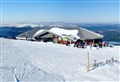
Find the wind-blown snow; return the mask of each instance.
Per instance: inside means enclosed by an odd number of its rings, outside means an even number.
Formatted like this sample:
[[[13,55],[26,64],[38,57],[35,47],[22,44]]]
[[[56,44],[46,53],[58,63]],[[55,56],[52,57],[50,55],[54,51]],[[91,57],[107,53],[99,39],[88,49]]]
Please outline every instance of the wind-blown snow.
[[[79,30],[70,30],[58,28],[52,28],[48,31],[50,31],[58,35],[63,36],[63,34],[66,35],[73,35],[78,38],[81,38],[77,35],[78,31]]]
[[[48,31],[56,34],[60,36],[63,36],[64,38],[64,35],[69,36],[67,35],[71,35],[79,39],[80,37],[76,34],[78,34],[78,30],[70,30],[59,28],[55,28],[57,27],[53,28],[52,28],[49,30]],[[45,30],[40,30],[38,31],[33,35],[35,36],[39,34]]]
[[[35,36],[44,31],[46,30],[40,30],[38,31],[33,35]]]
[[[3,39],[1,38],[2,45],[2,49],[0,53],[0,57],[2,57],[0,68],[1,72],[0,78],[2,82],[9,82],[7,81],[16,82],[31,82],[29,81],[36,82],[71,82],[92,81],[90,82],[97,81],[109,81],[118,82],[120,77],[119,78],[120,72],[120,63],[119,61],[112,63],[106,64],[105,61],[112,58],[119,60],[120,56],[119,51],[120,46],[114,46],[113,48],[107,47],[109,48],[95,49],[80,49],[72,47],[68,47],[64,45],[55,44],[51,43],[35,42],[26,41],[14,40]],[[88,72],[86,72],[86,53],[89,52],[90,56],[90,71]],[[94,69],[93,69],[92,65],[95,58],[99,63],[100,63],[98,67]]]

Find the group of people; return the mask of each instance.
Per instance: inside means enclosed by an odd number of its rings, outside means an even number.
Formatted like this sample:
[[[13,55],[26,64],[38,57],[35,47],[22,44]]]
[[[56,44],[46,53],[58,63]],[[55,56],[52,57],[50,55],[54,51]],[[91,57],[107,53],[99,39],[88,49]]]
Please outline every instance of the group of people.
[[[70,39],[66,37],[54,37],[53,39],[53,43],[56,43],[69,45],[70,41]]]
[[[78,40],[74,42],[69,39],[70,38],[65,37],[61,38],[62,37],[54,37],[53,39],[53,43],[55,43],[64,44],[68,46],[72,44],[74,44],[74,47],[81,48],[85,48],[86,46],[95,47],[99,47],[100,48],[109,46],[108,45],[108,43],[106,42],[104,42],[100,40],[96,41],[97,40],[93,40],[89,41],[91,40],[86,41],[78,39]]]
[[[81,48],[85,48],[85,46],[96,47],[102,48],[103,47],[107,47],[108,45],[108,43],[107,42],[97,41],[98,42],[90,41],[83,41],[79,39],[74,43],[74,47]]]

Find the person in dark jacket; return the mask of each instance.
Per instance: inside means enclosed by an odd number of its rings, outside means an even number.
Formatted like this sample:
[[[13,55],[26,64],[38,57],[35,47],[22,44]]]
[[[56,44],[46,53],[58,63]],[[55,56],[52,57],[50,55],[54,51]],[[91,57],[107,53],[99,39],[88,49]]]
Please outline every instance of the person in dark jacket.
[[[81,40],[79,39],[75,42],[74,47],[76,47],[80,48],[80,47],[84,48],[84,44],[86,44]]]

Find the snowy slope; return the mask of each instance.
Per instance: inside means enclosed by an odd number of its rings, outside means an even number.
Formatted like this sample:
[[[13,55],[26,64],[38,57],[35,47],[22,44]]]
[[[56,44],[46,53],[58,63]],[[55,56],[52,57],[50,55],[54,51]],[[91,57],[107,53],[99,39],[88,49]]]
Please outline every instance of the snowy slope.
[[[105,63],[106,59],[111,59],[112,57],[117,60],[119,60],[120,58],[119,49],[120,47],[116,46],[112,48],[107,47],[109,48],[95,49],[80,49],[72,47],[68,47],[64,45],[55,44],[51,43],[35,42],[22,41],[18,40],[12,40],[2,39],[1,37],[2,48],[0,56],[1,58],[1,63],[0,67],[1,73],[0,78],[2,82],[9,82],[7,81],[16,82],[44,82],[72,82],[91,81],[89,82],[98,81],[109,81],[118,82],[120,77],[119,78],[120,74],[120,63],[119,61],[117,62],[106,64]],[[86,53],[89,52],[90,56],[90,70],[92,71],[86,72]],[[100,63],[98,67],[94,69],[93,69],[92,65],[95,58],[99,63]]]

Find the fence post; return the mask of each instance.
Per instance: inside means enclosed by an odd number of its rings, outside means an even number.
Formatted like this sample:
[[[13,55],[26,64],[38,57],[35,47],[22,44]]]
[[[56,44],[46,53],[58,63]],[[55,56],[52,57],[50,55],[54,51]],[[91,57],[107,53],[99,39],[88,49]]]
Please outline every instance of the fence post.
[[[87,51],[87,63],[86,61],[87,65],[87,72],[89,72],[89,53]]]
[[[111,61],[114,62],[114,60],[115,59],[111,58]]]
[[[97,64],[95,59],[94,62],[93,66],[96,67],[97,67]]]

